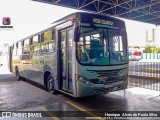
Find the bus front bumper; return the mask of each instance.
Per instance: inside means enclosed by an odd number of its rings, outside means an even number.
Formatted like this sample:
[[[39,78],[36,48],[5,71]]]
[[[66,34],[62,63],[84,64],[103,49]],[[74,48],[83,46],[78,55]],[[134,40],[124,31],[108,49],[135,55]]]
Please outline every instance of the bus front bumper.
[[[89,86],[79,81],[77,81],[77,89],[78,87],[77,92],[77,97],[91,96],[93,95],[100,94],[104,94],[115,91],[122,90],[126,89],[128,84],[128,80],[127,79],[122,81],[121,81],[110,84],[105,84],[107,85],[103,84],[94,84],[91,86]]]

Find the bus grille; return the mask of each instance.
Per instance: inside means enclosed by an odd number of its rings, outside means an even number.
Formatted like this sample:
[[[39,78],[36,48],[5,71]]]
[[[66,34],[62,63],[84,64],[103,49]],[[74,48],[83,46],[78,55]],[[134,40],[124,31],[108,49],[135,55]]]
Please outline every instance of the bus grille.
[[[97,76],[98,77],[104,77],[102,76],[107,77],[109,78],[110,77],[116,77],[120,76],[124,71],[125,73],[123,75],[127,73],[127,68],[123,68],[125,69],[110,70],[88,70],[89,72]]]
[[[127,68],[123,68],[125,69],[111,70],[88,70],[88,71],[99,78],[102,77],[107,77],[107,80],[101,81],[98,79],[91,79],[92,82],[96,84],[107,84],[117,82],[124,80],[128,79],[127,78]]]

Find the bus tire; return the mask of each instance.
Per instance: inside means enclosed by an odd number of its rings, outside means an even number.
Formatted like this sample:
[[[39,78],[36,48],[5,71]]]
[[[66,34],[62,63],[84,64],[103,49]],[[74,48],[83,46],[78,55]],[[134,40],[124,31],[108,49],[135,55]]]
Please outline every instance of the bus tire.
[[[19,81],[21,80],[21,76],[20,76],[18,67],[16,67],[15,70],[16,79]]]
[[[47,78],[47,84],[46,85],[47,91],[53,94],[57,94],[58,92],[58,91],[54,89],[54,80],[51,74],[49,74]]]

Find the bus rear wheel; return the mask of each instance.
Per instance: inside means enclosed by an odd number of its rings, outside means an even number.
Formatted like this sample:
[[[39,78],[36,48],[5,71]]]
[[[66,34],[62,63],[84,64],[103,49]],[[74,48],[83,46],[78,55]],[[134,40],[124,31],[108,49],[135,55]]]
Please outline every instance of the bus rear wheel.
[[[53,94],[57,94],[57,90],[54,89],[54,80],[51,74],[49,76],[48,74],[47,81],[47,86],[46,84],[47,91]]]

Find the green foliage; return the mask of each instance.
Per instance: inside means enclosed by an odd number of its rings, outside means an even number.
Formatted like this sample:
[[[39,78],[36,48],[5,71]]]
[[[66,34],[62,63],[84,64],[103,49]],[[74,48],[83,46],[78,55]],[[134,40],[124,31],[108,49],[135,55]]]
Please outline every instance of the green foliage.
[[[158,47],[155,45],[146,45],[145,48],[145,52],[148,53],[160,53],[160,47]]]
[[[128,46],[128,48],[136,48],[140,49],[142,47],[138,46]]]
[[[62,41],[64,41],[66,37],[66,36],[65,32],[62,32],[61,35],[62,37]]]
[[[30,46],[30,52],[33,53],[34,53],[34,46]]]
[[[128,46],[128,48],[133,48],[133,46]]]
[[[157,48],[156,52],[159,53],[160,53],[160,47],[157,47]]]
[[[135,46],[132,48],[138,48],[139,50],[140,46]]]
[[[47,41],[52,40],[52,31],[51,30],[44,33],[44,41]]]

